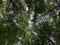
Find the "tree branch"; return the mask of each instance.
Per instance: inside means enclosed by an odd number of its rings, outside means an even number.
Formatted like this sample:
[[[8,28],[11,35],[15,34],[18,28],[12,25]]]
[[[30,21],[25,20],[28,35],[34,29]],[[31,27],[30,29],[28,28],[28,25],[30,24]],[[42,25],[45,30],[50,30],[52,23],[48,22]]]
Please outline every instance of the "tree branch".
[[[47,15],[50,11],[51,12],[58,7],[60,7],[60,5],[54,7],[46,13],[43,15]]]
[[[13,5],[18,8],[18,6],[11,0],[9,1],[12,2]]]
[[[46,38],[54,45],[56,45],[52,40],[47,37]]]

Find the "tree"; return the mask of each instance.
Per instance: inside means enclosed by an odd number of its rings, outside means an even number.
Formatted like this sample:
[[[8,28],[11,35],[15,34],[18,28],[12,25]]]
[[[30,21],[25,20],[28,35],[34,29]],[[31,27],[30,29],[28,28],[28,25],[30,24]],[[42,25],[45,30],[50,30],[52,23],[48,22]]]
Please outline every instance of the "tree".
[[[41,45],[60,45],[59,40],[60,40],[59,37],[60,39],[59,33],[60,35],[60,4],[55,1],[57,0],[5,0],[7,1],[1,0],[0,3],[0,44],[3,45],[17,45],[19,43],[23,45],[38,45],[36,44]]]

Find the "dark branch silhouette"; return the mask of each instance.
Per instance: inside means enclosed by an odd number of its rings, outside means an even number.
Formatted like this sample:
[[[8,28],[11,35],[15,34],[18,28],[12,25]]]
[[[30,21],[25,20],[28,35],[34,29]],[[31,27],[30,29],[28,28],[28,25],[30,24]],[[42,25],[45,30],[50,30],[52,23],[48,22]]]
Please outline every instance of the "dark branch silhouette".
[[[22,3],[20,1],[19,4],[20,4],[18,8],[17,4],[14,4],[16,3],[12,0],[9,1],[13,3],[12,4],[16,7],[13,7],[18,11],[22,12],[23,8],[24,10]]]
[[[18,12],[18,10],[21,12],[20,8],[17,6],[13,0],[10,0],[10,1],[13,5],[14,9]]]
[[[46,13],[43,15],[47,15],[50,11],[51,12],[58,7],[60,7],[60,5],[54,7]]]
[[[13,5],[19,9],[17,5],[12,1],[14,0],[10,0],[10,3],[11,1]]]
[[[51,39],[46,36],[47,39],[54,45],[56,45]]]
[[[45,36],[53,45],[55,45],[55,44],[49,37]],[[46,30],[49,30],[47,25],[43,23],[43,27],[44,26]]]

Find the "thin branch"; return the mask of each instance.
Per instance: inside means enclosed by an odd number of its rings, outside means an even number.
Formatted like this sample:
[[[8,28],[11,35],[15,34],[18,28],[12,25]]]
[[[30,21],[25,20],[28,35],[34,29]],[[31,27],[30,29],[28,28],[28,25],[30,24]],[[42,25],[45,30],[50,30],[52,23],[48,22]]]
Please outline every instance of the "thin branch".
[[[58,7],[60,7],[60,5],[54,7],[46,13],[43,15],[47,15],[50,11],[51,12]]]
[[[54,45],[56,44],[48,37],[48,36],[44,36]],[[47,25],[43,23],[43,24],[47,31],[48,30],[49,30]]]
[[[12,2],[13,5],[19,9],[17,5],[11,0],[9,1]]]
[[[14,7],[18,12],[18,9],[21,13],[21,9],[15,4],[16,3],[12,1],[14,0],[10,0],[10,2],[16,7]]]
[[[51,39],[47,37],[48,40],[54,45],[56,45]]]

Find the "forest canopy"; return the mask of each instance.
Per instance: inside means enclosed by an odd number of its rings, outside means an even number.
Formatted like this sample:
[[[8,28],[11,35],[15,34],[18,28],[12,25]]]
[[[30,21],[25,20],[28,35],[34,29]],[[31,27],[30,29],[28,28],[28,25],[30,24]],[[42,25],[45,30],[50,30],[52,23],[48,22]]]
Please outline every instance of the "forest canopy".
[[[0,0],[0,45],[60,45],[60,1],[58,0]]]

